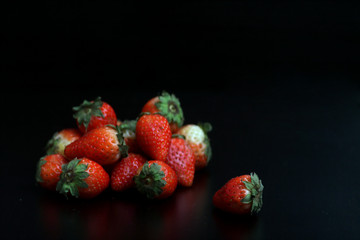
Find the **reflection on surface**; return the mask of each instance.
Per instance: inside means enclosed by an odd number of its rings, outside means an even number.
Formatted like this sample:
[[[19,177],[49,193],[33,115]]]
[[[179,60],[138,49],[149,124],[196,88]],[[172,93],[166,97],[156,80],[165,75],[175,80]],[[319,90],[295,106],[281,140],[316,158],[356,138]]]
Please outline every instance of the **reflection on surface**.
[[[201,217],[210,209],[211,196],[209,192],[209,175],[207,171],[201,171],[196,175],[193,186],[189,188],[182,187],[178,187],[174,195],[167,199],[161,200],[147,200],[133,189],[122,193],[114,193],[109,190],[95,199],[90,200],[72,199],[67,200],[58,194],[45,191],[42,191],[39,195],[40,219],[43,230],[44,238],[51,239],[138,239],[178,239],[191,238],[204,226],[199,226]]]
[[[261,239],[260,222],[259,217],[255,216],[245,215],[246,216],[232,214],[213,208],[213,217],[215,221],[217,227],[220,232],[222,239],[229,240],[235,240],[256,239]]]
[[[109,221],[110,205],[108,200],[104,199],[95,200],[88,201],[76,199],[67,200],[55,193],[43,192],[40,196],[39,205],[40,203],[40,214],[43,230],[44,238],[49,239],[100,239],[107,236]]]

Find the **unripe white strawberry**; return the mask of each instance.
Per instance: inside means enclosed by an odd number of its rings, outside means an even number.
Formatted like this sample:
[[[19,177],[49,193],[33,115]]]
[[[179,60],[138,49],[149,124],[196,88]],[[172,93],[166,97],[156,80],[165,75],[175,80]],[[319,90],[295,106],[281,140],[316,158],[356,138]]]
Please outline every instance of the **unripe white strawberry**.
[[[208,163],[211,158],[211,147],[209,137],[208,139],[207,133],[213,129],[210,123],[200,123],[197,125],[193,124],[189,124],[182,127],[177,131],[177,134],[185,136],[186,141],[190,146],[194,153],[196,161],[195,165],[195,169],[198,170],[206,167]]]
[[[181,134],[185,136],[187,141],[192,142],[190,143],[198,144],[203,143],[205,138],[205,134],[203,130],[197,125],[193,124],[189,124],[185,126],[178,132]]]

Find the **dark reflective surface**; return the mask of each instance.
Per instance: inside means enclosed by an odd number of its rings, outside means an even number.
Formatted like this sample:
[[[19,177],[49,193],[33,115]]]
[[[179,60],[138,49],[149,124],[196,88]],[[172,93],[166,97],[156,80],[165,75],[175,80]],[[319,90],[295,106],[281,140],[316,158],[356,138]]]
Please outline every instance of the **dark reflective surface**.
[[[25,239],[223,239],[276,239],[338,239],[345,236],[350,240],[359,233],[358,223],[359,210],[356,206],[360,196],[356,189],[360,183],[358,178],[360,149],[360,129],[359,86],[351,81],[344,81],[324,75],[328,81],[320,81],[304,73],[302,80],[287,81],[282,76],[275,84],[260,81],[244,83],[235,89],[200,91],[192,90],[175,92],[182,102],[187,124],[206,119],[212,123],[214,129],[210,134],[213,150],[213,158],[208,167],[202,171],[196,173],[194,184],[191,188],[178,188],[173,196],[162,201],[149,201],[133,190],[122,193],[114,193],[109,189],[98,197],[88,201],[77,199],[65,199],[55,193],[44,190],[35,184],[34,178],[36,162],[44,153],[44,145],[56,130],[75,125],[71,115],[71,107],[86,98],[90,99],[99,95],[114,105],[120,119],[130,119],[137,115],[145,101],[155,95],[155,91],[140,90],[119,95],[116,90],[100,88],[83,91],[68,91],[66,96],[62,89],[3,92],[4,100],[19,99],[36,103],[34,107],[18,103],[5,106],[7,114],[3,116],[7,123],[0,126],[2,133],[0,182],[3,192],[1,199],[3,231],[8,238]],[[212,206],[212,196],[229,178],[255,171],[264,183],[264,205],[259,215],[250,217],[236,216],[219,211]],[[22,107],[20,115],[16,104]],[[23,137],[19,145],[19,135]],[[312,81],[304,81],[305,77]]]
[[[60,197],[55,193],[51,193],[47,191],[37,190],[39,214],[43,238],[66,239],[133,239],[147,238],[154,239],[185,239],[194,237],[202,231],[206,231],[199,220],[204,216],[209,215],[208,211],[211,197],[209,182],[209,173],[206,171],[202,171],[197,174],[193,187],[189,188],[179,187],[173,196],[163,201],[152,201],[145,199],[133,189],[122,193],[114,193],[109,190],[99,197],[89,201],[78,199],[72,199],[66,200]],[[199,237],[203,237],[207,234],[200,234]]]
[[[169,1],[162,3],[154,1],[88,1],[65,3],[56,1],[12,1],[9,7],[4,9],[3,43],[1,47],[0,126],[0,196],[1,239],[273,239],[360,239],[359,207],[360,131],[359,51],[360,1],[305,1],[213,0]],[[168,90],[180,98],[185,116],[185,123],[212,122],[213,130],[210,135],[214,157],[206,170],[197,174],[193,188],[179,188],[172,197],[163,201],[148,201],[134,191],[115,194],[109,190],[97,198],[89,201],[66,199],[37,187],[34,178],[36,162],[44,153],[44,146],[53,133],[64,128],[75,127],[71,109],[86,99],[90,100],[99,96],[113,106],[119,119],[135,119],[145,102],[163,90]],[[212,207],[211,196],[230,178],[255,171],[264,183],[264,205],[258,217],[238,217],[220,212]]]

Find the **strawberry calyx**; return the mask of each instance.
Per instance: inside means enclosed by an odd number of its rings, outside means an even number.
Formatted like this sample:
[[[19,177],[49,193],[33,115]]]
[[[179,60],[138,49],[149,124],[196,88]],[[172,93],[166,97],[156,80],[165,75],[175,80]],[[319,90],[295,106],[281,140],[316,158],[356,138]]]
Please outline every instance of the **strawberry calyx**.
[[[200,122],[197,124],[203,131],[205,136],[204,141],[204,142],[206,145],[205,154],[207,157],[207,163],[209,162],[212,156],[212,151],[209,137],[208,136],[208,132],[212,131],[212,125],[208,122]]]
[[[73,107],[74,112],[73,116],[77,121],[79,125],[82,125],[87,129],[91,119],[94,115],[96,117],[100,117],[104,118],[104,116],[101,110],[103,103],[101,100],[101,97],[97,97],[94,101],[90,101],[84,100],[82,104],[78,106]]]
[[[251,181],[242,181],[245,185],[245,186],[249,191],[250,193],[245,196],[242,200],[242,203],[247,204],[248,204],[252,203],[251,212],[251,214],[256,213],[258,213],[261,209],[263,203],[262,196],[263,191],[264,187],[261,181],[256,173],[250,173]]]
[[[166,117],[170,124],[171,123],[175,123],[180,127],[183,125],[184,121],[184,117],[182,109],[180,103],[179,99],[173,94],[170,94],[165,91],[164,90],[160,96],[158,96],[159,100],[159,101],[155,103],[155,105],[163,115],[165,117]]]
[[[124,139],[129,138],[133,139],[137,136],[135,134],[136,130],[136,126],[137,120],[124,120],[119,126],[123,134],[123,137]]]
[[[149,166],[149,162],[146,162],[143,166],[141,172],[136,176],[134,178],[135,185],[137,189],[140,193],[145,194],[148,198],[152,199],[159,195],[163,192],[162,188],[166,185],[166,181],[162,179],[165,177],[165,173],[161,170],[161,166],[159,164],[155,163],[154,163]]]
[[[127,130],[134,132],[135,132],[136,128],[136,125],[137,121],[135,120],[124,120],[119,127],[120,127],[120,129],[124,131]]]
[[[89,173],[86,170],[88,166],[87,164],[80,164],[78,163],[82,160],[76,158],[69,162],[70,163],[64,164],[62,166],[62,172],[60,175],[60,179],[58,183],[57,182],[56,191],[57,191],[61,194],[63,194],[67,197],[69,193],[73,196],[77,198],[79,197],[79,192],[78,188],[87,188],[88,184],[83,180],[89,177]]]
[[[42,166],[47,162],[43,159],[46,157],[41,157],[37,164],[35,177],[37,182],[42,182],[44,181],[41,176],[41,170]]]
[[[107,124],[109,125],[106,125],[116,130],[116,134],[118,142],[118,146],[121,156],[121,158],[124,158],[128,156],[128,151],[129,147],[126,144],[124,137],[123,138],[124,132],[122,126],[121,128],[122,123],[119,127],[118,125],[116,126],[111,124]]]

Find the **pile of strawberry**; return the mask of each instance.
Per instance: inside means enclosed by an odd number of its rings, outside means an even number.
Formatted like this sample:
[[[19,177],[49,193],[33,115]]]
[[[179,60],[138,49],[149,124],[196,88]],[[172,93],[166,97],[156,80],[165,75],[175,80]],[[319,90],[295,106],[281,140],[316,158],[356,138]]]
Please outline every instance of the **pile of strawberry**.
[[[46,155],[40,159],[37,166],[36,179],[39,185],[47,189],[59,192],[67,197],[92,198],[97,196],[110,186],[113,191],[120,192],[134,187],[148,198],[153,199],[162,199],[171,196],[178,186],[191,187],[193,183],[195,172],[206,167],[211,157],[211,148],[208,133],[212,128],[210,123],[189,124],[184,125],[184,115],[179,101],[175,95],[165,92],[151,99],[144,105],[140,114],[135,120],[119,121],[111,105],[103,101],[99,97],[92,101],[85,101],[80,105],[73,108],[77,128],[64,129],[54,134],[46,146]],[[215,194],[213,198],[214,205],[226,211],[242,213],[249,212],[258,212],[261,207],[263,186],[255,173],[236,178],[236,185],[228,183]],[[239,202],[235,207],[234,202]]]
[[[85,101],[79,106],[73,108],[77,128],[69,129],[64,129],[56,133],[47,144],[46,156],[42,157],[38,163],[36,179],[40,186],[51,190],[55,190],[67,197],[71,196],[83,198],[92,198],[98,195],[110,186],[113,191],[122,191],[134,187],[149,198],[163,199],[172,195],[178,185],[188,187],[192,186],[196,170],[206,167],[211,157],[211,149],[209,139],[206,134],[212,129],[210,123],[183,125],[184,121],[183,112],[179,101],[175,95],[164,92],[159,96],[150,99],[143,107],[141,112],[136,120],[119,121],[112,106],[104,101],[99,97],[92,101]]]

